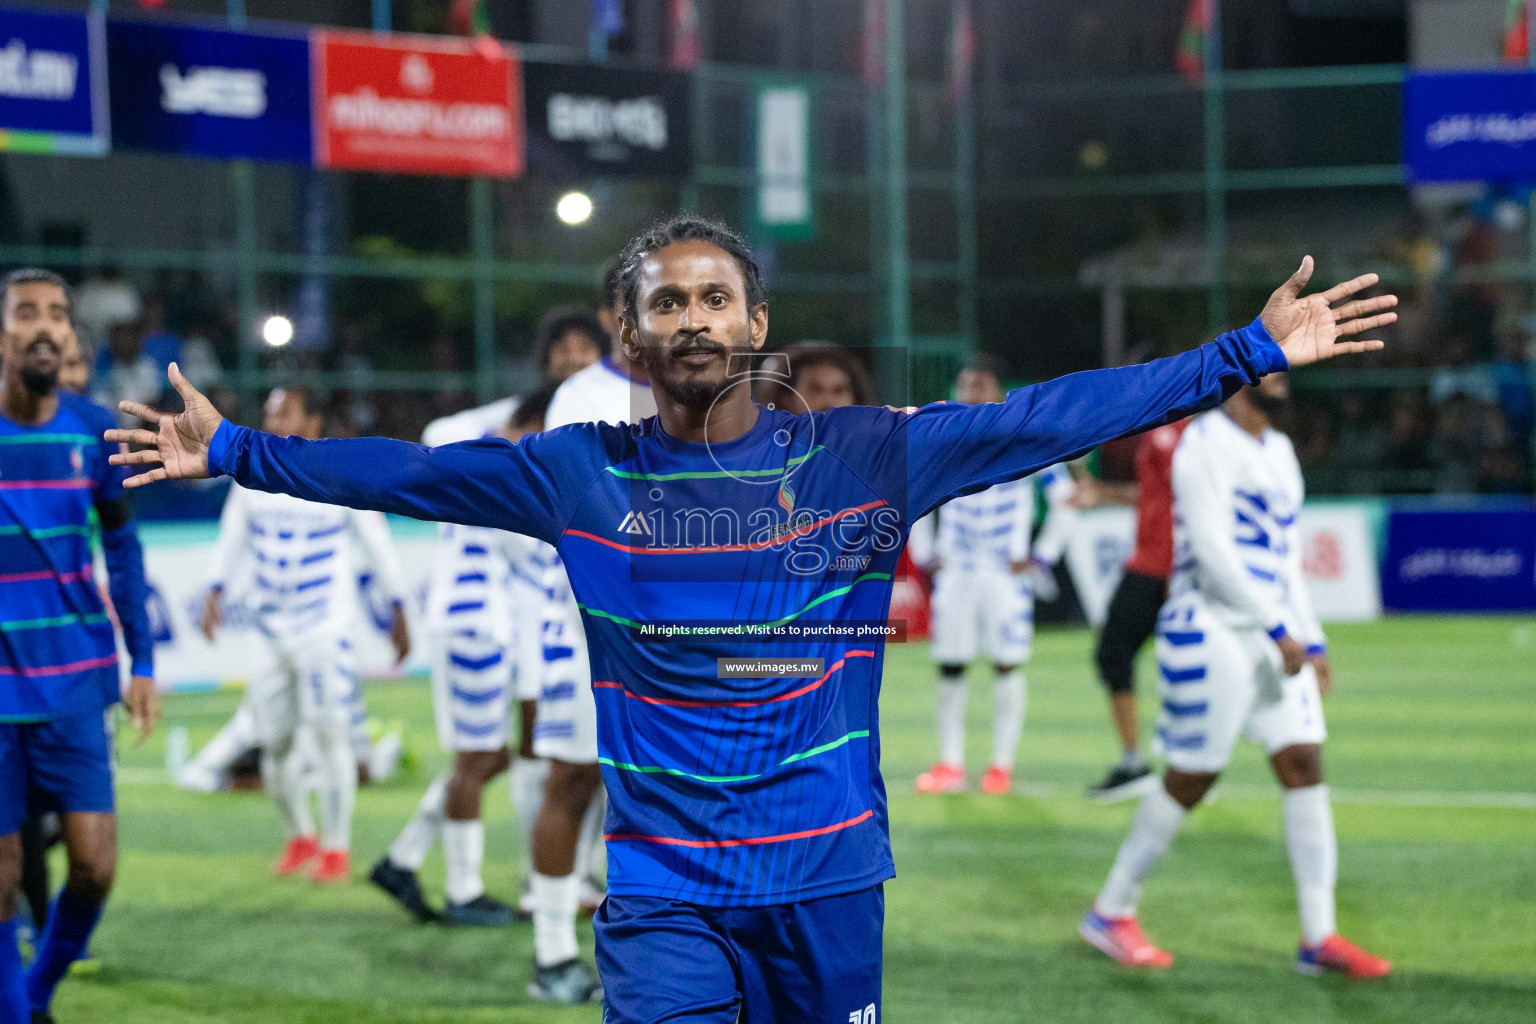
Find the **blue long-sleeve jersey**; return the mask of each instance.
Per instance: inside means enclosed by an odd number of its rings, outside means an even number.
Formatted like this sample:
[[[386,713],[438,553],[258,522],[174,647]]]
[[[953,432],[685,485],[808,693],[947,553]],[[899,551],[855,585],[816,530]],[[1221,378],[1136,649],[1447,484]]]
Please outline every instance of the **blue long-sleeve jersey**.
[[[119,699],[119,671],[113,629],[92,575],[91,509],[121,502],[126,471],[107,461],[119,446],[105,442],[102,433],[116,425],[112,413],[76,395],[60,392],[58,411],[50,422],[36,427],[20,426],[0,415],[0,721],[41,721],[103,708]],[[135,674],[153,675],[152,638],[148,627],[142,554],[133,525],[103,524],[102,538],[112,596]]]
[[[1216,405],[1243,384],[1287,367],[1283,354],[1257,323],[1191,352],[1142,366],[1085,373],[1014,391],[1001,403],[971,406],[941,403],[914,410],[856,407],[798,416],[759,408],[755,425],[741,438],[717,444],[683,442],[667,434],[655,417],[634,425],[579,424],[509,442],[476,441],[436,448],[378,439],[305,441],[221,425],[209,450],[210,471],[230,474],[243,485],[321,501],[525,533],[557,545],[584,617],[598,709],[598,745],[608,794],[609,892],[719,905],[759,905],[790,902],[866,888],[893,875],[879,762],[877,701],[884,645],[879,640],[823,631],[841,624],[882,622],[887,616],[893,572],[911,522],[946,500],[1078,455],[1105,441]],[[782,657],[821,659],[821,671],[805,678],[718,678],[717,658]],[[660,625],[729,623],[737,633],[666,638]],[[750,626],[797,625],[803,638],[772,642],[751,636]]]

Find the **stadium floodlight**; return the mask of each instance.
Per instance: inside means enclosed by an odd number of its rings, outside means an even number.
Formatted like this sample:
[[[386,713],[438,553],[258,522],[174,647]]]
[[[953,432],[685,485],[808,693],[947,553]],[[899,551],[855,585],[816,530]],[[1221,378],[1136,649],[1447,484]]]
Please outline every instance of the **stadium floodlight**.
[[[285,346],[292,340],[294,333],[294,326],[290,319],[281,315],[274,315],[267,318],[262,326],[262,338],[267,345],[274,348]]]
[[[591,198],[583,192],[573,191],[565,194],[559,199],[556,208],[557,215],[564,224],[575,227],[586,223],[592,215],[594,208]]]

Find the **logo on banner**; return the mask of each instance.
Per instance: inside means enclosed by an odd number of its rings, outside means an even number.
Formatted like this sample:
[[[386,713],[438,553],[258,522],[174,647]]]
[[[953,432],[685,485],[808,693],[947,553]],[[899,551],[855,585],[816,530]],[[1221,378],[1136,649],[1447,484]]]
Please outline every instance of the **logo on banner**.
[[[40,49],[29,50],[20,38],[12,38],[0,51],[0,95],[8,98],[53,101],[68,101],[74,98],[78,82],[79,60],[74,54]]]
[[[521,172],[520,121],[514,115],[517,84],[514,61],[500,49],[491,54],[473,45],[380,43],[369,36],[323,32],[315,38],[322,55],[317,64],[319,162],[324,166],[421,173],[514,175]]]
[[[433,87],[434,79],[431,69],[425,58],[418,54],[410,54],[404,58],[401,65],[400,80],[402,87],[417,93],[429,93]]]
[[[258,70],[217,67],[192,67],[183,74],[174,64],[166,64],[159,70],[162,89],[161,107],[165,112],[175,114],[205,114],[213,116],[251,119],[263,117],[267,109],[266,76]]]
[[[658,152],[667,149],[669,138],[667,110],[660,97],[651,96],[612,100],[604,96],[557,93],[549,98],[547,109],[548,129],[551,138],[558,142],[601,146],[624,145]]]

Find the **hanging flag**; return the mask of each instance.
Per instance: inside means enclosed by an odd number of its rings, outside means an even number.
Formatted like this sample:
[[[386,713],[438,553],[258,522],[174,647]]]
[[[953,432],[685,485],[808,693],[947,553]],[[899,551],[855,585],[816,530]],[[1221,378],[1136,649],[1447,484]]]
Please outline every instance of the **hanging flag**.
[[[1528,63],[1530,58],[1528,21],[1529,15],[1529,0],[1506,0],[1505,27],[1503,42],[1503,61],[1514,63]]]
[[[591,11],[593,27],[610,38],[623,32],[625,24],[624,0],[591,0]]]
[[[959,102],[968,98],[972,90],[976,49],[975,27],[971,0],[952,0],[952,17],[949,62],[949,97],[952,102]]]
[[[675,71],[690,71],[695,69],[701,61],[701,47],[696,0],[670,0],[670,11],[671,33],[667,67]]]
[[[486,0],[452,0],[450,8],[450,27],[453,34],[465,36],[476,36],[490,33],[490,23]]]
[[[875,87],[885,81],[886,0],[865,0],[864,26],[861,39],[860,66],[861,74],[867,84]]]
[[[1198,85],[1203,82],[1205,49],[1212,25],[1214,0],[1190,0],[1180,37],[1176,61],[1178,72],[1193,84]]]

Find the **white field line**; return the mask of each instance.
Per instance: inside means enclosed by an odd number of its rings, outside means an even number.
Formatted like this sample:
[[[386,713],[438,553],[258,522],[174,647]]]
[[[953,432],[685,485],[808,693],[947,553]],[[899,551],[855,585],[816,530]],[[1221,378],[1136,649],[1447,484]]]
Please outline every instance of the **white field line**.
[[[1536,793],[1515,792],[1358,790],[1331,788],[1330,795],[1334,803],[1367,806],[1392,806],[1438,808],[1476,808],[1536,810]],[[1276,799],[1281,792],[1278,786],[1232,785],[1219,783],[1213,793],[1218,799]],[[1014,791],[1020,795],[1037,798],[1055,797],[1080,791],[1055,783],[1015,783]]]
[[[1406,791],[1331,789],[1334,803],[1355,805],[1442,808],[1471,808],[1536,810],[1536,793],[1505,792]],[[155,768],[129,767],[117,769],[117,783],[125,786],[170,785],[167,772]],[[1279,786],[1218,785],[1217,799],[1273,799],[1279,796]],[[1048,798],[1080,794],[1080,790],[1064,785],[1025,782],[1015,784],[1014,790],[1017,795],[1033,798]]]

